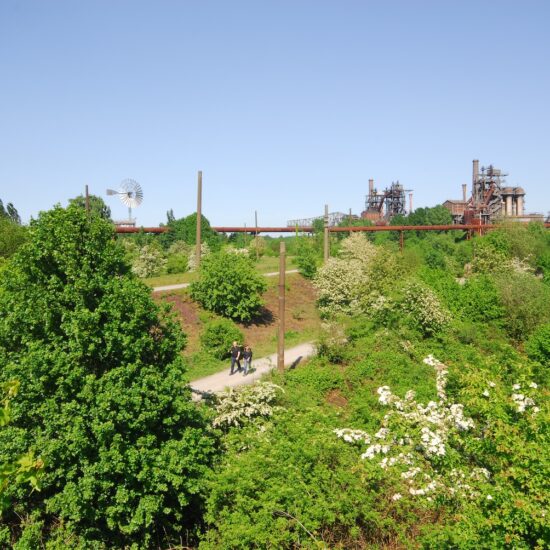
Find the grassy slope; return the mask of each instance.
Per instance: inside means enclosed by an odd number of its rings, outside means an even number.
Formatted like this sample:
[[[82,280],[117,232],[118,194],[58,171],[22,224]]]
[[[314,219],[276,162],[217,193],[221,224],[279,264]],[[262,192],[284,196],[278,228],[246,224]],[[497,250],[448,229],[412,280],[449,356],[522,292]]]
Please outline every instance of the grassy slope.
[[[215,316],[203,310],[190,299],[187,288],[154,297],[155,299],[171,304],[173,310],[177,315],[188,338],[188,343],[185,353],[189,367],[189,374],[191,381],[227,368],[227,361],[219,361],[202,354],[196,355],[200,350],[200,335],[205,323]],[[311,283],[297,274],[289,274],[286,279],[287,287],[285,306],[286,318],[286,348],[317,338],[320,321],[315,305],[315,294]],[[244,335],[244,341],[252,347],[255,357],[262,357],[275,352],[277,344],[278,312],[277,277],[267,279],[268,289],[264,295],[265,307],[261,320],[249,325],[237,324]]]
[[[196,273],[191,273],[187,272],[185,273],[166,274],[148,278],[143,280],[148,286],[152,287],[161,286],[184,283],[188,283],[194,281],[197,277]],[[278,271],[279,267],[279,261],[278,257],[274,257],[264,256],[255,264],[257,271],[263,274]],[[291,256],[287,260],[287,269],[295,269]]]

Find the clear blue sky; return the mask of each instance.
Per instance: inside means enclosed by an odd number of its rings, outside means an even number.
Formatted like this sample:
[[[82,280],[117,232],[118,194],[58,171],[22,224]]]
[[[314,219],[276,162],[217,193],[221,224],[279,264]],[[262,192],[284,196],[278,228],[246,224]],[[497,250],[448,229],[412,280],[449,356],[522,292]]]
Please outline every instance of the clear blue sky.
[[[260,224],[284,225],[288,219],[319,215],[327,202],[332,210],[361,212],[371,176],[380,189],[396,180],[413,189],[415,206],[433,205],[461,195],[461,183],[470,183],[473,157],[509,172],[508,183],[525,187],[527,211],[550,211],[548,155],[550,151],[550,2],[526,0],[341,1],[311,0],[200,1],[134,0],[41,1],[0,0],[0,199],[13,202],[25,219],[81,193],[85,184],[108,201],[115,217],[125,217],[126,209],[104,191],[130,176],[144,188],[144,203],[135,213],[141,225],[158,225],[171,207],[178,218],[196,209],[196,170],[203,170],[204,212],[214,225],[252,224],[257,209]]]

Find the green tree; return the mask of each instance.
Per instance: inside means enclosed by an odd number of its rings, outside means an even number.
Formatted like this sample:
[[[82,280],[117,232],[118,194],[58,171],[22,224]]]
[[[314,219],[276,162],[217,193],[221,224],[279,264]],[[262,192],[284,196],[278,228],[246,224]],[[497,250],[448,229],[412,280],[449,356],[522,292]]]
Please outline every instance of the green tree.
[[[21,224],[21,219],[19,214],[17,210],[12,203],[8,203],[5,207],[1,199],[0,200],[0,218],[5,218],[19,225]]]
[[[103,219],[111,221],[111,211],[102,198],[98,196],[94,195],[89,195],[89,199],[90,211],[95,213]],[[81,208],[86,208],[86,199],[84,195],[80,195],[72,199],[69,199],[69,204],[77,206]]]
[[[29,547],[39,547],[61,521],[85,542],[84,547],[133,547],[167,546],[185,530],[192,529],[200,512],[202,479],[214,450],[212,437],[206,430],[202,411],[192,404],[180,353],[186,341],[178,324],[152,301],[149,289],[132,275],[124,259],[124,252],[114,239],[114,226],[94,214],[89,221],[84,210],[74,206],[64,209],[58,206],[31,223],[29,244],[22,248],[0,274],[0,342],[1,380],[21,380],[20,398],[13,404],[13,422],[0,433],[0,461],[24,454],[32,442],[40,449],[48,467],[44,474],[42,492],[31,494],[26,486],[11,487],[7,495],[18,503],[6,521]],[[36,523],[34,527],[25,520],[31,513]]]
[[[27,238],[27,229],[24,227],[14,222],[9,217],[0,217],[0,258],[8,258],[14,254],[25,242]]]
[[[196,244],[196,234],[197,214],[193,213],[186,217],[178,219],[175,219],[172,211],[169,210],[167,226],[170,230],[161,237],[165,246],[169,246],[177,240],[181,240],[191,245]],[[221,241],[219,234],[211,228],[209,220],[203,215],[201,218],[201,242],[207,242],[210,248],[215,251],[220,249]]]
[[[241,255],[231,254],[223,251],[206,256],[201,263],[198,281],[191,284],[191,296],[206,309],[226,317],[245,322],[249,322],[258,314],[263,302],[261,296],[267,287],[264,277],[255,271],[252,260]]]

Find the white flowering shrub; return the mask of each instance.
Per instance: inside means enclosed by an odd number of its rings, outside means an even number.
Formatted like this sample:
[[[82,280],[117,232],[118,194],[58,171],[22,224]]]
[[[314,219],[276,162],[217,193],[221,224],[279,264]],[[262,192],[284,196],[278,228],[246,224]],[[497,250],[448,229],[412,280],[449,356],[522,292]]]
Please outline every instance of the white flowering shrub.
[[[258,236],[253,239],[250,243],[248,247],[249,255],[256,258],[256,253],[259,257],[263,257],[266,252],[267,248],[267,244],[266,243],[265,238]]]
[[[477,422],[465,414],[463,405],[450,400],[446,391],[448,367],[430,355],[423,361],[435,369],[438,399],[424,404],[416,401],[414,392],[409,390],[402,399],[394,394],[388,386],[380,386],[377,391],[379,403],[390,409],[383,419],[380,427],[374,435],[358,429],[335,429],[336,435],[348,443],[361,447],[360,458],[378,467],[395,480],[391,501],[422,498],[426,504],[461,503],[471,511],[489,508],[486,513],[494,518],[501,514],[504,529],[508,531],[527,529],[542,533],[549,500],[543,489],[545,476],[549,466],[545,458],[547,441],[540,428],[546,423],[537,419],[542,410],[537,401],[542,398],[538,384],[528,380],[518,382],[505,389],[489,379],[482,390],[474,377],[471,381],[478,387],[467,388],[467,393],[478,392]],[[514,514],[512,501],[525,503],[525,514]],[[500,513],[491,509],[500,506]],[[501,518],[491,520],[495,525]],[[527,547],[519,543],[518,548]],[[524,540],[529,538],[525,531]]]
[[[192,272],[196,270],[196,251],[194,246],[188,253],[188,270]],[[207,242],[201,243],[201,260],[210,254],[211,250]]]
[[[219,396],[216,406],[216,411],[217,415],[213,421],[213,426],[226,429],[232,427],[239,427],[244,425],[254,419],[261,418],[269,418],[280,408],[275,405],[280,392],[284,391],[280,387],[272,383],[264,382],[249,386],[243,386],[239,388],[231,388]]]
[[[381,246],[375,246],[361,233],[354,233],[349,237],[343,240],[338,257],[330,258],[327,263],[318,269],[313,281],[318,293],[318,306],[322,316],[329,317],[343,314],[352,315],[362,312],[369,313],[371,301],[368,295],[372,294],[384,299],[393,288],[397,279],[402,276],[402,269],[396,254],[392,253]]]
[[[190,252],[193,247],[184,241],[182,240],[175,240],[170,246],[168,250],[168,255],[180,254],[183,255],[188,256]]]
[[[250,252],[248,248],[237,248],[230,246],[225,249],[227,253],[241,256],[248,257],[250,256]]]
[[[343,314],[353,314],[360,312],[361,297],[368,280],[368,276],[362,263],[356,259],[346,260],[338,258],[330,258],[326,264],[319,268],[313,282],[318,294],[317,304],[322,317],[328,317]]]
[[[368,240],[364,234],[357,232],[358,233],[353,233],[347,238],[342,241],[340,250],[338,255],[341,259],[348,260],[359,260],[365,265],[369,265],[374,259],[377,254],[378,248]]]
[[[333,363],[340,363],[344,360],[348,340],[346,336],[344,327],[341,323],[332,322],[328,323],[322,323],[318,341],[317,344],[317,355],[327,357],[327,359]]]
[[[362,459],[375,460],[382,469],[394,468],[398,469],[407,491],[411,496],[424,496],[431,500],[438,494],[450,498],[455,496],[473,498],[479,494],[475,488],[475,484],[489,480],[489,471],[484,468],[470,468],[457,465],[456,457],[461,446],[462,435],[475,427],[473,420],[464,415],[463,405],[450,402],[446,395],[447,367],[430,355],[423,361],[435,369],[438,400],[429,402],[425,405],[415,400],[415,391],[409,390],[402,399],[393,394],[388,386],[378,387],[379,402],[392,410],[384,416],[381,428],[373,436],[360,430],[340,429],[335,430],[336,435],[350,443],[359,443],[367,446],[361,455]],[[402,499],[402,493],[393,495],[394,500]]]
[[[134,260],[132,264],[132,272],[139,277],[143,278],[150,277],[161,272],[166,263],[166,260],[159,249],[150,245],[145,245],[139,250],[139,254]]]
[[[401,304],[402,310],[408,315],[415,326],[426,336],[431,335],[440,331],[451,322],[451,318],[450,313],[445,309],[436,295],[431,289],[418,282],[414,281],[407,284],[404,289],[404,295]]]

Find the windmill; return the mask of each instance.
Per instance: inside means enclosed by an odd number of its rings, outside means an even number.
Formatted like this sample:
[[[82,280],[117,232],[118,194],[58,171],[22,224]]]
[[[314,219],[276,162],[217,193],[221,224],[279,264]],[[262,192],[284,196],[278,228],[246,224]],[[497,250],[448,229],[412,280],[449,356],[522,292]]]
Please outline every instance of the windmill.
[[[124,179],[121,183],[118,190],[107,189],[106,191],[107,195],[118,195],[118,196],[122,203],[128,207],[129,217],[128,223],[131,225],[136,222],[132,219],[132,209],[140,205],[143,199],[143,192],[139,183],[132,179]]]

